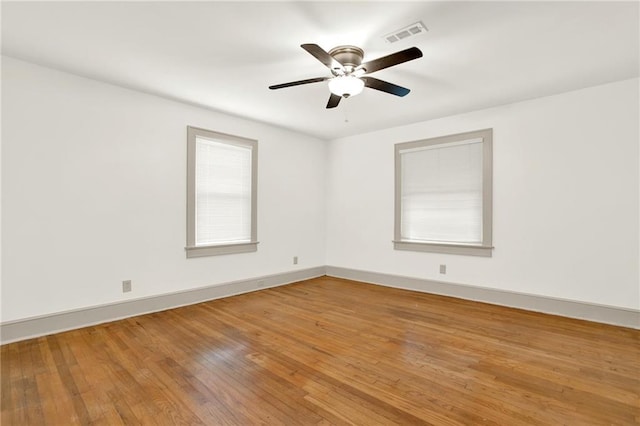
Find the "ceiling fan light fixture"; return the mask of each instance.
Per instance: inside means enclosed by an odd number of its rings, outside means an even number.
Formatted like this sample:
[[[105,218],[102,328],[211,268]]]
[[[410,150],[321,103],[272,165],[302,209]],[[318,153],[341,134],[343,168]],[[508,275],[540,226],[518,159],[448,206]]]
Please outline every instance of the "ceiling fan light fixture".
[[[365,87],[401,97],[407,95],[411,90],[370,76],[369,74],[422,57],[422,52],[417,47],[413,47],[362,63],[363,53],[362,49],[348,45],[336,47],[327,52],[316,44],[307,43],[300,46],[314,57],[331,71],[332,77],[318,77],[269,86],[269,89],[278,89],[313,83],[328,81],[328,87],[331,93],[325,108],[330,109],[338,107],[342,98],[346,98],[360,94]]]
[[[351,75],[346,75],[342,76],[337,76],[331,79],[328,84],[330,92],[334,94],[346,98],[357,95],[357,94],[361,93],[365,85],[365,82],[359,78]]]

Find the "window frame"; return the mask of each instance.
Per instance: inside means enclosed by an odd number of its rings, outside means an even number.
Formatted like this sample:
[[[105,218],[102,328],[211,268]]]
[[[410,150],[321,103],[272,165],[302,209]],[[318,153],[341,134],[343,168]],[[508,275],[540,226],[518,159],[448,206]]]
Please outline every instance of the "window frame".
[[[187,243],[185,249],[187,258],[253,252],[257,251],[257,174],[258,142],[254,140],[191,126],[187,126]],[[251,149],[251,234],[249,242],[222,244],[196,245],[196,216],[197,212],[196,203],[196,138],[203,138],[217,142],[236,146],[247,147]]]
[[[394,220],[394,250],[400,250],[491,257],[493,248],[492,241],[492,218],[493,210],[492,205],[493,193],[493,128],[479,130],[437,137],[394,144],[395,153]],[[402,181],[401,152],[405,150],[468,140],[482,138],[483,151],[482,156],[482,188],[482,243],[476,244],[418,241],[403,240],[401,235],[402,203]]]

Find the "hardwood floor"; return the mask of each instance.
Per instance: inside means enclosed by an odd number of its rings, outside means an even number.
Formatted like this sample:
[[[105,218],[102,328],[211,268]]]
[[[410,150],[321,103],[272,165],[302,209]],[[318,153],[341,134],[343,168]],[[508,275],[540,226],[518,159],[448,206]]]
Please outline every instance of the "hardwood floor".
[[[2,346],[1,425],[75,424],[296,425],[332,424],[539,425],[640,425],[640,331],[325,277],[309,281]]]

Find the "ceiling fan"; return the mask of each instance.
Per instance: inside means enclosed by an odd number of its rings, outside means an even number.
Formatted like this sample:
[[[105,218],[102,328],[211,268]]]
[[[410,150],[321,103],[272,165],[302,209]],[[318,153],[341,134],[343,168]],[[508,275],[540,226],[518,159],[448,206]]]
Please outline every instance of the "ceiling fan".
[[[376,59],[362,63],[364,53],[362,49],[351,45],[338,46],[327,52],[316,44],[302,44],[301,47],[317,59],[331,71],[332,77],[319,77],[269,86],[270,90],[327,81],[331,92],[326,108],[333,108],[337,107],[341,99],[357,95],[366,87],[402,97],[410,93],[408,89],[367,75],[380,70],[422,57],[422,52],[416,46]]]

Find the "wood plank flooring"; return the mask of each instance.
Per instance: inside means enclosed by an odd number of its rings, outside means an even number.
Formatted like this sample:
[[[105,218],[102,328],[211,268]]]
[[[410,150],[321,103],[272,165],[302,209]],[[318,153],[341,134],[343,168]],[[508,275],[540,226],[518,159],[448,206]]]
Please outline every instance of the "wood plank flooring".
[[[1,425],[117,425],[121,424],[212,425],[368,425],[629,425],[640,424],[640,331],[325,277],[309,281],[2,346],[1,351]]]

